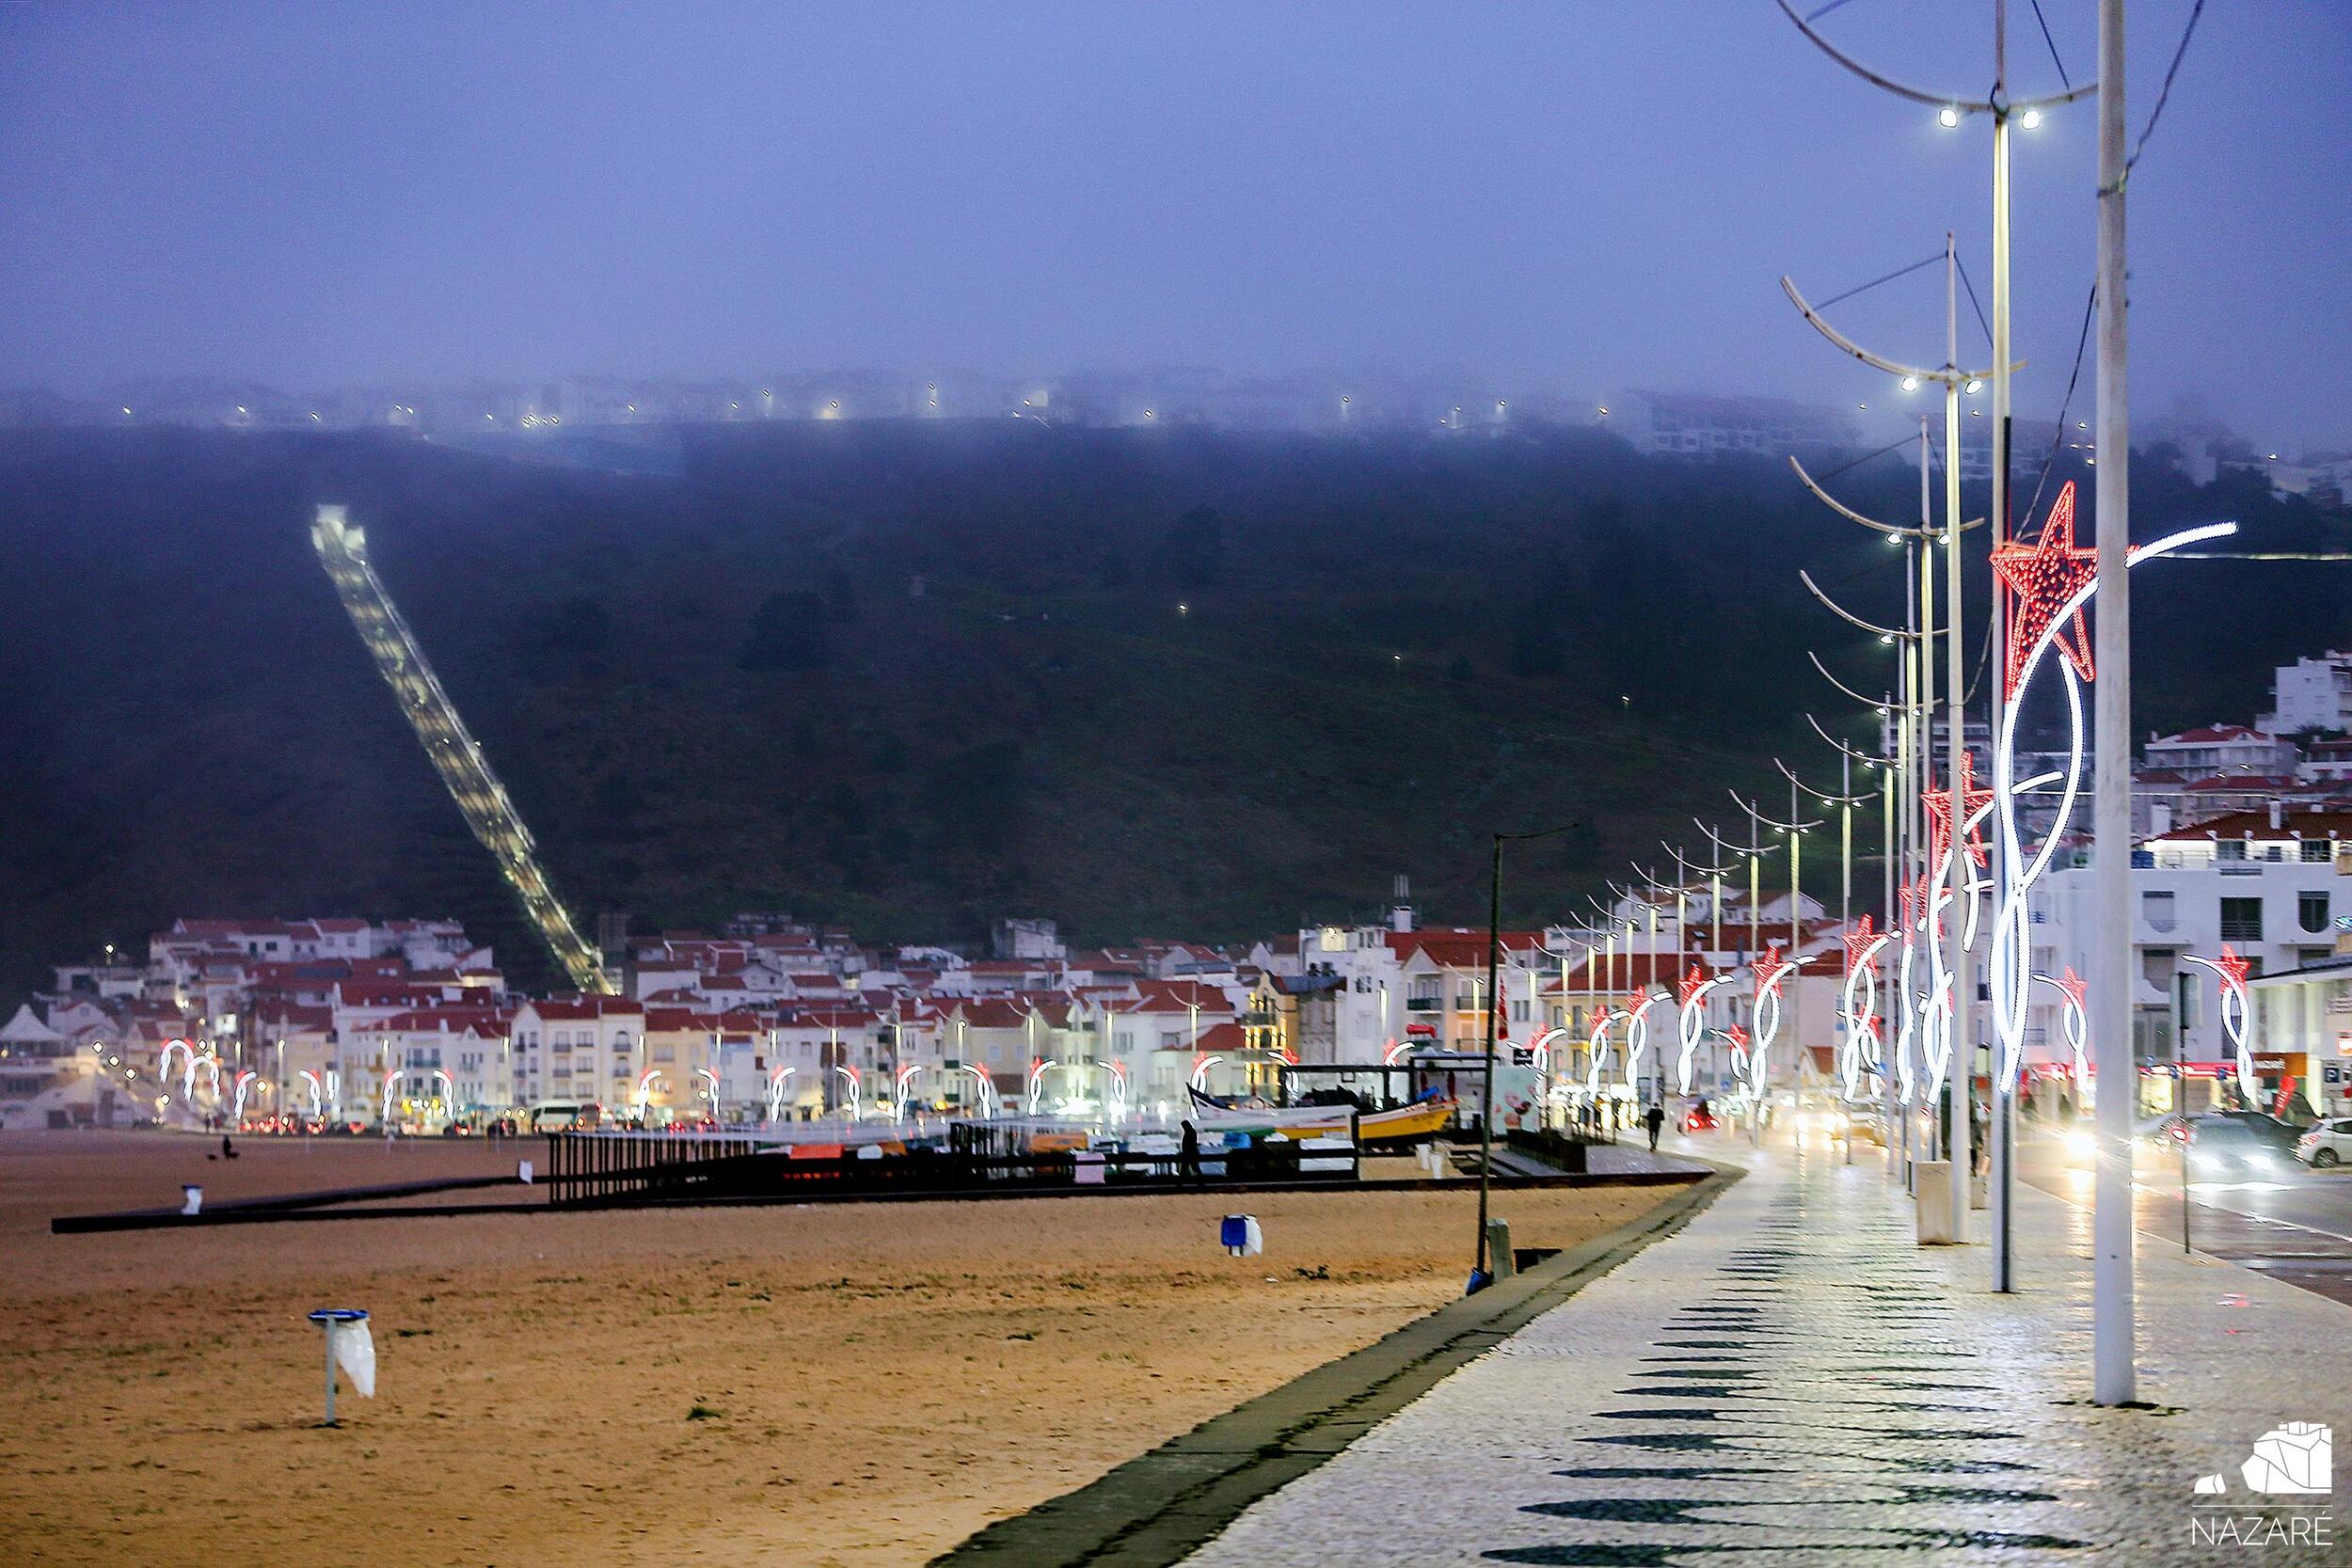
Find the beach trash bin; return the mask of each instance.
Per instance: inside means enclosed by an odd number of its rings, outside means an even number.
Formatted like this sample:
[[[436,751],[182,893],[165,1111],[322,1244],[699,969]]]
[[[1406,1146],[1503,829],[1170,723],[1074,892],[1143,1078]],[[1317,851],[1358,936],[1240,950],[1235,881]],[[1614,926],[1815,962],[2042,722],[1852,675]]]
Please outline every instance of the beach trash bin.
[[[1916,1236],[1918,1245],[1949,1245],[1955,1241],[1951,1222],[1951,1164],[1947,1161],[1920,1161],[1914,1164]]]
[[[336,1414],[336,1380],[339,1366],[361,1396],[373,1399],[375,1380],[375,1360],[368,1312],[360,1308],[319,1308],[309,1313],[310,1320],[322,1325],[326,1336],[325,1374],[325,1426],[338,1426]]]
[[[1253,1215],[1225,1215],[1220,1222],[1220,1241],[1231,1255],[1238,1257],[1256,1255],[1263,1252],[1263,1239],[1259,1223]]]
[[[1074,1183],[1080,1185],[1102,1185],[1105,1183],[1106,1166],[1105,1157],[1101,1153],[1093,1151],[1080,1151],[1074,1154]]]
[[[195,1184],[184,1184],[183,1188],[183,1204],[180,1213],[184,1216],[194,1216],[200,1212],[202,1197],[202,1186]]]

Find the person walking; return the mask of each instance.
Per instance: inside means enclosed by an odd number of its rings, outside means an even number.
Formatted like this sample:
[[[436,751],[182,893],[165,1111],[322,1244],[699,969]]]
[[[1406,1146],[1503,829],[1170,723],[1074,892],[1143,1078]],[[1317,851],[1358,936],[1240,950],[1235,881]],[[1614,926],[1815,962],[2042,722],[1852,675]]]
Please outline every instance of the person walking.
[[[1178,1168],[1179,1186],[1188,1183],[1201,1185],[1199,1133],[1193,1122],[1187,1118],[1182,1121]]]
[[[1661,1105],[1656,1101],[1652,1101],[1645,1113],[1645,1117],[1649,1149],[1653,1152],[1657,1151],[1665,1117]]]

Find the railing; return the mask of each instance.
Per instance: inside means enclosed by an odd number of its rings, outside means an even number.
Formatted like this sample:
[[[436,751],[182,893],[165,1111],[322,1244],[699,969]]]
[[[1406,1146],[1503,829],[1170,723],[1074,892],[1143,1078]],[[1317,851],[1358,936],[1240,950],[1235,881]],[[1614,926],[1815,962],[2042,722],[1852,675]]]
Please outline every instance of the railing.
[[[1122,1188],[1244,1182],[1350,1181],[1360,1180],[1360,1148],[1350,1139],[1268,1140],[1235,1148],[1203,1148],[1193,1170],[1174,1152],[1056,1150],[1002,1154],[953,1151],[919,1145],[899,1155],[793,1157],[785,1146],[723,1135],[694,1137],[584,1133],[550,1133],[547,1175],[551,1207],[573,1208],[699,1199],[717,1200],[847,1195],[958,1196],[1104,1185]]]

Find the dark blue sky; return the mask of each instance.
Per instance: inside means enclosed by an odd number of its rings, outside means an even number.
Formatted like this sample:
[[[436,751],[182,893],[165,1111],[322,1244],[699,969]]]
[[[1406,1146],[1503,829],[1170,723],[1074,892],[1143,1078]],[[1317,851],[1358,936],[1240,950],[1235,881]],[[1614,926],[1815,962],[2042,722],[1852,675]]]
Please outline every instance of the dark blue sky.
[[[1048,373],[1078,367],[1203,362],[1247,372],[1373,367],[1474,373],[1501,387],[1594,392],[1632,386],[1762,390],[1863,402],[1890,390],[1812,339],[1776,292],[1784,269],[1819,298],[1934,250],[1948,225],[1986,282],[1988,132],[1947,132],[1820,59],[1766,0],[1549,0],[1523,5],[1131,3],[897,5],[68,4],[0,6],[0,381],[82,388],[126,374],[240,373],[285,386],[605,372],[699,374],[867,366]],[[2137,394],[2149,414],[2190,391],[2269,444],[2351,445],[2352,33],[2341,4],[2213,5],[2133,191]],[[2056,409],[2092,266],[2093,115],[2083,104],[2019,144],[2020,410]],[[1980,89],[1989,73],[1990,4],[1851,0],[1823,27],[1898,74]],[[1940,357],[1941,285],[1922,273],[1838,312],[1889,349]],[[2145,118],[2189,0],[2135,0],[2134,125]],[[2091,74],[2091,0],[2043,0],[2069,71]],[[2030,7],[2017,0],[2012,49],[2024,90],[2056,84]]]

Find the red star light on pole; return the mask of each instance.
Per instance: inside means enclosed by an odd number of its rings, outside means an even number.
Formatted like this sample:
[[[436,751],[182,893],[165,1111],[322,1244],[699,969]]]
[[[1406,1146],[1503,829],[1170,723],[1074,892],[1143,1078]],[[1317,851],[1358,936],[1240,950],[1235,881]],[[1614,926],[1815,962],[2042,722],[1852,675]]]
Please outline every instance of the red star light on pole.
[[[2076,973],[2070,964],[2056,983],[2077,1011],[2086,1011],[2087,980]]]
[[[2226,988],[2243,996],[2247,990],[2246,981],[2250,968],[2249,961],[2237,954],[2232,944],[2224,942],[2219,959],[2213,965],[2222,974]]]
[[[1752,962],[1756,997],[1759,1002],[1765,994],[1775,990],[1795,965],[1782,960],[1780,957],[1781,944],[1777,942],[1769,942],[1765,955]]]
[[[1991,565],[2009,596],[2010,628],[2004,684],[2004,696],[2014,699],[2030,652],[2081,588],[2095,578],[2096,551],[2074,544],[2075,483],[2065,483],[2032,546],[2012,539],[1991,551]],[[2055,644],[2086,682],[2095,675],[2083,611],[2078,605],[2072,612],[2072,632],[2061,626],[2055,635]]]
[[[1954,832],[1953,792],[1951,788],[1923,790],[1922,800],[1931,821],[1931,866],[1940,864],[1949,851]],[[1961,820],[1969,821],[1993,801],[1992,790],[1975,788],[1973,775],[1973,753],[1963,749],[1960,756],[1958,793],[1962,802]],[[1987,848],[1980,824],[1968,827],[1964,845],[1970,859],[1979,866],[1988,865]]]
[[[1858,922],[1845,932],[1844,938],[1847,958],[1847,974],[1852,974],[1867,963],[1872,951],[1883,938],[1875,931],[1873,917],[1866,913]]]
[[[1694,961],[1678,983],[1677,990],[1678,1006],[1687,1007],[1707,983],[1699,966]]]

